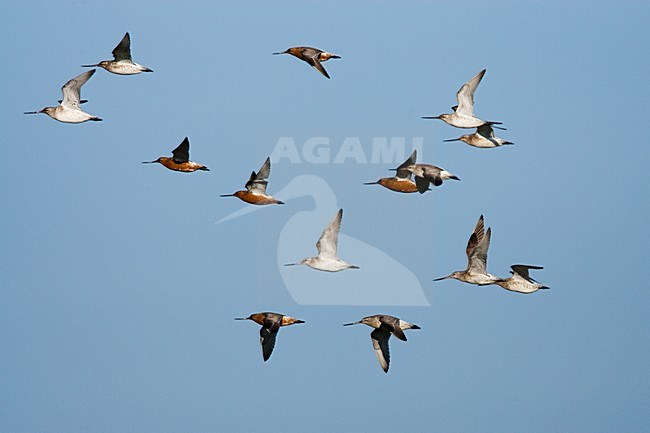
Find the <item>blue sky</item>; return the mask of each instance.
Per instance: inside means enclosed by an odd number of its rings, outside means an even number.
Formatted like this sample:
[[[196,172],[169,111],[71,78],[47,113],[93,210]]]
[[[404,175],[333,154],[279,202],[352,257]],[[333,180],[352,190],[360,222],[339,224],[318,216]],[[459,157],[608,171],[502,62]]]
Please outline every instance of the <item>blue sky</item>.
[[[0,432],[209,432],[265,428],[304,431],[587,432],[648,431],[649,288],[645,277],[649,150],[644,136],[648,106],[648,5],[640,2],[417,2],[184,3],[1,2],[2,68],[0,141],[3,147],[0,268],[2,272],[0,314]],[[488,270],[504,277],[515,262],[545,266],[533,276],[552,289],[526,296],[490,287],[430,281],[465,266],[465,244],[479,214],[493,230]],[[84,71],[79,65],[105,60],[127,30],[131,33],[133,58],[156,72],[123,78],[100,69],[82,89],[86,111],[105,120],[73,126],[22,113],[55,104],[63,83]],[[371,160],[375,138],[403,138],[406,153],[419,145],[419,160],[444,167],[460,177],[424,195],[403,195],[363,183],[387,176],[400,161]],[[476,115],[503,122],[513,146],[486,150],[443,141],[466,132],[419,117],[449,112],[459,86],[485,67],[487,72],[476,93]],[[247,205],[218,195],[235,192],[287,136],[295,142],[300,161],[274,160],[268,191],[288,204],[265,207],[216,224]],[[280,266],[314,253],[317,237],[339,207],[344,207],[340,255],[362,269],[333,274]],[[368,326],[344,328],[340,325],[377,312],[391,314],[422,326],[405,343],[391,339],[391,371],[384,375],[372,352]],[[231,320],[258,311],[278,311],[307,321],[281,330],[272,359],[262,363],[257,324]],[[213,171],[184,174],[140,164],[170,153],[188,135],[193,159]],[[311,45],[342,56],[325,64],[330,81],[296,58],[270,55],[296,45]],[[331,153],[318,164],[305,158],[304,143],[315,136],[328,139],[318,148]],[[340,161],[335,158],[347,145],[351,150]]]

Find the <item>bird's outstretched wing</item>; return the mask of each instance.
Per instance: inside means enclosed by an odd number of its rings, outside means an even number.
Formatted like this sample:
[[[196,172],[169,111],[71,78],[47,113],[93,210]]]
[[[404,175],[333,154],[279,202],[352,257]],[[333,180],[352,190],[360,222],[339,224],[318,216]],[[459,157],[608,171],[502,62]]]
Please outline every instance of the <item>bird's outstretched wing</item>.
[[[61,105],[71,109],[80,109],[80,89],[90,78],[94,74],[96,70],[92,69],[81,74],[65,83],[61,89],[63,97]]]
[[[474,95],[476,89],[483,77],[487,69],[484,69],[464,84],[459,90],[456,95],[458,103],[456,110],[458,114],[468,115],[473,117]]]
[[[113,49],[112,53],[114,57],[114,61],[130,60],[132,59],[131,55],[130,46],[130,36],[128,31],[123,38],[117,46]]]
[[[319,54],[314,55],[316,56],[306,58],[305,61],[308,63],[323,75],[327,78],[330,79],[329,75],[319,60]]]
[[[316,245],[318,252],[318,256],[322,258],[337,260],[337,246],[340,226],[342,218],[343,209],[340,209],[322,233]]]
[[[172,151],[173,157],[173,161],[177,163],[184,163],[189,161],[189,149],[190,145],[187,137],[182,141],[182,142],[177,148]]]
[[[270,174],[270,159],[268,157],[258,172],[253,171],[248,181],[245,186],[247,190],[263,195],[267,194],[266,193],[266,187],[268,183],[267,180]]]
[[[477,222],[477,223],[473,232],[470,237],[467,245],[466,252],[468,259],[468,270],[470,270],[474,273],[486,274],[487,262],[487,256],[491,235],[491,228],[488,228],[487,232],[484,232],[484,218],[482,214]]]
[[[397,167],[396,172],[396,176],[399,178],[410,179],[412,174],[413,173],[405,168],[416,163],[417,155],[417,150],[413,150],[413,151],[409,158],[404,161],[401,165]]]
[[[265,321],[260,331],[260,343],[262,347],[263,357],[264,361],[267,361],[270,357],[272,353],[275,346],[276,337],[280,327],[280,324],[274,321]]]
[[[389,368],[390,358],[389,344],[388,344],[391,333],[380,329],[376,329],[371,332],[371,337],[375,353],[383,371],[387,373]]]

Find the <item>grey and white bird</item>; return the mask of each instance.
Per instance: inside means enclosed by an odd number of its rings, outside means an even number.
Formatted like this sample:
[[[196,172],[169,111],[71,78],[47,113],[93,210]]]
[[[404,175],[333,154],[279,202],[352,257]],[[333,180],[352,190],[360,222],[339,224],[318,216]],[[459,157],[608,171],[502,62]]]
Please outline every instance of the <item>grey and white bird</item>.
[[[150,69],[132,61],[130,46],[131,42],[129,33],[127,32],[121,41],[112,51],[114,58],[113,60],[105,60],[93,65],[82,65],[82,67],[100,67],[112,73],[120,75],[132,75],[144,72],[154,72]]]
[[[422,194],[428,190],[430,183],[436,186],[442,185],[443,181],[448,179],[459,180],[461,179],[452,173],[447,171],[443,168],[428,164],[416,164],[408,165],[403,169],[409,171],[415,175],[415,182],[419,193]]]
[[[304,321],[280,314],[269,312],[263,312],[261,313],[255,313],[245,318],[235,318],[235,320],[250,320],[262,325],[260,332],[260,343],[262,347],[263,358],[265,362],[269,359],[275,346],[276,337],[280,327],[296,324],[305,323]]]
[[[469,145],[479,148],[492,148],[507,145],[512,145],[514,143],[495,136],[493,128],[490,124],[485,124],[478,127],[476,133],[463,135],[458,138],[454,139],[442,140],[445,142],[462,141]]]
[[[491,227],[485,233],[484,228],[484,217],[481,215],[469,239],[466,249],[466,253],[468,260],[467,268],[462,271],[456,271],[444,277],[435,279],[432,281],[438,281],[446,279],[456,279],[463,282],[479,285],[489,285],[503,279],[487,273],[487,255],[489,247],[491,235]]]
[[[379,314],[378,315],[368,316],[363,318],[359,321],[342,325],[349,326],[357,324],[365,324],[375,329],[371,333],[371,337],[375,353],[382,369],[387,374],[390,362],[390,354],[388,342],[391,334],[403,341],[408,341],[403,331],[407,329],[421,329],[419,326],[389,315]]]
[[[339,259],[337,252],[337,246],[341,222],[344,209],[340,209],[322,233],[316,245],[318,252],[318,256],[305,258],[298,262],[285,264],[284,266],[305,265],[317,270],[332,272],[336,272],[348,269],[359,269],[359,267],[348,263]]]
[[[335,54],[329,53],[319,49],[311,47],[302,46],[300,47],[292,47],[282,52],[273,53],[272,55],[289,54],[301,60],[305,61],[327,78],[329,79],[330,76],[322,65],[322,63],[330,59],[340,59],[341,57]]]
[[[482,120],[475,117],[473,112],[474,104],[474,94],[487,69],[483,69],[460,88],[456,95],[458,105],[452,108],[455,112],[447,114],[442,114],[438,116],[426,116],[421,118],[426,119],[439,119],[452,126],[460,128],[477,128],[482,125],[487,124],[491,125],[498,124],[502,122],[486,121]]]
[[[39,111],[27,112],[23,114],[36,114],[43,113],[60,122],[67,123],[82,123],[90,120],[95,121],[101,121],[102,119],[96,116],[88,114],[81,110],[80,104],[87,101],[81,101],[80,96],[81,88],[97,70],[93,69],[76,76],[65,83],[61,89],[63,97],[59,106],[53,107],[46,107]]]
[[[497,280],[493,283],[507,290],[520,293],[529,294],[541,289],[548,289],[550,288],[541,284],[529,276],[529,269],[540,270],[544,267],[529,265],[523,265],[519,264],[517,265],[512,265],[510,273],[512,274],[510,278]]]

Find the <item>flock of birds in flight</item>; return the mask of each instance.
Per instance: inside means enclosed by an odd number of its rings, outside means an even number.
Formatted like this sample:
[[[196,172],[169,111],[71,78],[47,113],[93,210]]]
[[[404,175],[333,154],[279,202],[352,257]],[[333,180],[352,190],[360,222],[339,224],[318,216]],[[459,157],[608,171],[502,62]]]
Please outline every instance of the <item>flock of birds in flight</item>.
[[[467,243],[466,252],[468,263],[465,269],[434,280],[455,279],[466,283],[478,285],[497,285],[507,290],[526,294],[549,288],[530,278],[529,270],[539,270],[543,267],[527,265],[511,265],[510,278],[502,278],[487,273],[487,256],[491,235],[491,228],[485,230],[483,214],[481,215]],[[499,122],[481,120],[473,115],[474,94],[486,71],[484,69],[460,87],[456,95],[457,105],[452,107],[453,113],[422,117],[426,119],[438,119],[456,128],[476,128],[476,132],[445,141],[462,141],[477,148],[492,148],[513,143],[495,136],[494,128],[502,129]],[[430,189],[430,185],[439,186],[446,180],[461,180],[456,176],[443,168],[428,164],[416,163],[417,155],[415,149],[410,157],[394,170],[396,176],[379,179],[366,185],[378,184],[390,190],[402,193],[424,193]],[[284,266],[305,265],[317,270],[332,272],[360,268],[338,258],[337,242],[344,209],[340,209],[322,233],[316,245],[318,254]],[[79,123],[103,120],[84,112],[79,106],[87,101],[80,98],[81,87],[92,77],[97,69],[92,69],[73,78],[64,84],[62,90],[63,98],[58,106],[45,108],[24,114],[43,113],[58,121],[66,123]],[[388,372],[390,360],[388,341],[391,335],[403,341],[407,340],[403,330],[420,328],[419,326],[389,315],[377,314],[343,326],[365,324],[375,329],[371,333],[373,348],[383,371]],[[264,362],[271,356],[280,327],[305,322],[279,313],[263,312],[235,320],[251,320],[261,325],[260,339]],[[249,204],[258,205],[285,204],[266,193],[272,162],[267,158],[258,172],[253,171],[244,189],[221,197],[234,196]],[[154,71],[131,60],[130,37],[128,31],[112,52],[115,59],[81,67],[99,67],[117,75],[131,75]],[[189,159],[189,141],[187,136],[178,147],[172,151],[172,157],[162,157],[142,163],[158,163],[170,170],[183,172],[210,171],[207,167]],[[308,63],[325,77],[331,78],[321,63],[331,59],[340,59],[340,56],[310,47],[293,47],[273,55],[289,54]]]

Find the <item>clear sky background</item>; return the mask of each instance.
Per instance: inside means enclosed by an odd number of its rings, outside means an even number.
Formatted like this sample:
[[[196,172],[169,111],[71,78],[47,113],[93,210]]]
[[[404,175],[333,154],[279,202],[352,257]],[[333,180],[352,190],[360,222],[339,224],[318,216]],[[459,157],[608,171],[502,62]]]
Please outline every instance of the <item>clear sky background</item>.
[[[0,221],[0,432],[32,433],[272,431],[645,432],[650,428],[650,330],[647,273],[648,181],[648,2],[171,2],[0,2],[2,155]],[[387,175],[399,162],[333,161],[345,137],[356,137],[370,156],[373,137],[421,137],[420,161],[438,164],[461,177],[423,195],[405,195],[361,184]],[[283,206],[266,207],[217,225],[218,221],[248,205],[219,195],[236,191],[274,150],[279,137],[294,137],[299,152],[308,137],[329,137],[330,162],[274,161],[268,191],[285,199],[296,176],[313,175],[326,182],[325,193],[313,193],[308,182]],[[514,262],[545,266],[533,276],[552,289],[528,295],[434,279],[464,267],[466,241],[480,213],[493,231],[488,270],[504,277]],[[77,125],[61,124],[44,115],[26,116],[21,113],[56,104],[62,84],[83,71],[80,65],[106,59],[127,30],[131,33],[133,58],[156,72],[120,77],[100,69],[82,89],[85,110],[105,120]],[[501,122],[509,129],[498,133],[516,145],[486,150],[443,141],[466,132],[420,116],[449,112],[459,86],[483,68],[488,70],[476,93],[476,115]],[[281,275],[289,270],[302,277],[301,290],[335,290],[359,277],[358,289],[381,293],[422,292],[429,306],[373,301],[297,302]],[[345,208],[339,255],[362,269],[335,274],[277,266],[315,253],[314,243],[338,206]],[[392,370],[384,375],[374,357],[367,326],[345,328],[340,325],[377,312],[391,314],[422,326],[405,343],[391,338]],[[281,330],[270,362],[262,362],[257,324],[232,320],[259,311],[278,311],[307,321]],[[142,163],[170,153],[187,135],[191,141],[191,158],[212,168],[211,172],[177,173]],[[299,59],[270,54],[297,45],[309,45],[342,55],[324,64],[333,79],[327,80]],[[281,233],[296,215],[309,216],[313,224],[283,246]],[[414,278],[403,284],[392,280],[398,262]],[[379,250],[391,257],[391,266],[373,267]]]

